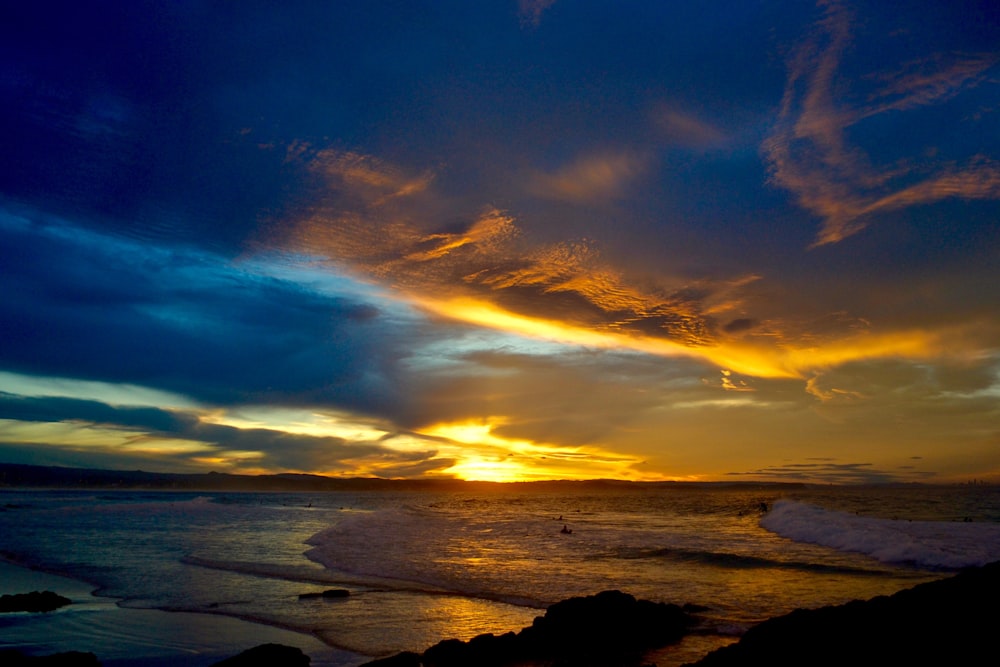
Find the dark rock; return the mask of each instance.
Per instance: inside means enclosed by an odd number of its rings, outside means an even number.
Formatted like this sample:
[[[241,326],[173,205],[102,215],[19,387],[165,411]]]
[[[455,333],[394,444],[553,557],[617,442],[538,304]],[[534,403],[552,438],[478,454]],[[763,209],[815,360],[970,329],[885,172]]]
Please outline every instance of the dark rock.
[[[350,591],[343,589],[330,589],[322,592],[313,592],[300,594],[298,599],[318,599],[322,598],[329,599],[346,598],[350,596]]]
[[[389,657],[379,659],[365,663],[362,667],[422,667],[421,655],[413,652],[405,651]]]
[[[345,598],[350,596],[350,592],[345,589],[330,589],[322,592],[322,597],[327,598]]]
[[[594,596],[573,598],[551,605],[543,617],[536,618],[532,626],[521,633],[538,646],[542,655],[613,655],[625,652],[641,653],[650,648],[662,646],[678,641],[685,633],[691,622],[690,617],[677,606],[636,599],[631,595],[617,591],[605,591]]]
[[[277,665],[284,667],[308,667],[312,660],[298,648],[278,644],[268,643],[249,649],[233,657],[215,663],[210,667],[271,667]]]
[[[543,661],[558,665],[588,666],[609,665],[638,665],[645,651],[679,641],[694,620],[677,606],[640,600],[619,591],[607,591],[594,596],[572,598],[553,605],[528,628],[498,636],[491,634],[480,635],[467,642],[454,639],[442,641],[426,650],[422,655],[404,654],[368,663],[364,667],[463,667],[470,665],[481,667],[496,667],[528,661]]]
[[[951,578],[922,584],[892,595],[812,610],[799,610],[764,622],[748,630],[739,642],[715,651],[695,664],[699,667],[734,667],[738,665],[766,665],[770,667],[801,665],[825,666],[829,665],[876,666],[900,664],[927,665],[984,664],[982,656],[995,655],[996,602],[1000,595],[1000,561],[983,567],[964,570]]]
[[[74,651],[40,656],[30,656],[12,648],[5,650],[0,650],[0,665],[7,667],[102,667],[95,654]]]
[[[50,591],[39,592],[36,591],[24,594],[4,595],[0,596],[0,612],[48,612],[70,604],[71,600]]]

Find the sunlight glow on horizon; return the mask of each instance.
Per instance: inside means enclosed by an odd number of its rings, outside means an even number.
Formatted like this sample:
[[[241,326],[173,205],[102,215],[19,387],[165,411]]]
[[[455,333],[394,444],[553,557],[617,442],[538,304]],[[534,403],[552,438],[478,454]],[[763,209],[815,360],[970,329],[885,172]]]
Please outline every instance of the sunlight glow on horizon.
[[[487,420],[437,424],[421,430],[422,434],[451,441],[465,447],[443,447],[444,453],[455,456],[457,463],[442,472],[467,481],[484,481],[509,482],[548,479],[590,479],[611,477],[621,479],[656,481],[665,479],[665,475],[636,472],[632,467],[641,462],[639,458],[624,454],[608,452],[592,446],[567,447],[518,439],[504,438],[493,433],[494,428],[503,424],[503,418],[492,417]]]

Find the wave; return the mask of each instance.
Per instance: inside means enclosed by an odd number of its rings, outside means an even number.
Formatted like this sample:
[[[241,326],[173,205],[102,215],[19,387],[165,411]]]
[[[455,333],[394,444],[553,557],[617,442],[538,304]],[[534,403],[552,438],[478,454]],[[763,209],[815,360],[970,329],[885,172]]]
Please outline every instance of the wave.
[[[812,543],[841,551],[865,554],[883,563],[935,570],[955,570],[970,566],[981,566],[1000,559],[1000,524],[992,523],[897,520],[854,515],[846,512],[828,510],[799,501],[781,500],[759,521],[762,527],[778,535],[800,542]]]
[[[626,558],[662,558],[675,561],[690,562],[734,569],[756,569],[773,568],[818,573],[857,575],[884,576],[886,571],[803,561],[790,561],[724,552],[676,548],[664,548],[638,552],[622,556]]]
[[[419,582],[409,582],[384,576],[366,575],[327,569],[319,569],[305,565],[282,565],[244,561],[212,559],[188,554],[180,559],[182,563],[200,567],[287,581],[323,585],[341,585],[358,587],[367,591],[388,590],[417,592],[429,594],[443,594],[449,592],[439,588],[429,587]]]

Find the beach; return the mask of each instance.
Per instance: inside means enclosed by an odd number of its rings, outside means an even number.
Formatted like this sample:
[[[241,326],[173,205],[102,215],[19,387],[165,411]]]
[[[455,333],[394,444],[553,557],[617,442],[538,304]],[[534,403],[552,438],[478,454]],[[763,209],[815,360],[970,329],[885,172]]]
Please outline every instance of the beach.
[[[297,647],[312,658],[312,664],[334,667],[349,667],[365,661],[363,657],[334,649],[307,634],[215,614],[120,608],[114,599],[92,595],[93,586],[83,581],[30,569],[0,559],[0,594],[28,593],[34,591],[53,591],[72,600],[72,604],[52,612],[38,613],[14,613],[0,615],[0,648],[13,648],[30,655],[45,655],[71,651],[92,652],[107,667],[205,667],[260,644],[275,643]]]

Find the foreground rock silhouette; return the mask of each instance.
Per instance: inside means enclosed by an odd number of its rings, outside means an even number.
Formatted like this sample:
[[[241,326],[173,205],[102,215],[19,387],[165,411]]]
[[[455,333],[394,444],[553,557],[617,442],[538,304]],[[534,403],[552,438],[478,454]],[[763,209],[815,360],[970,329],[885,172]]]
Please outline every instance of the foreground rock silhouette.
[[[288,667],[309,667],[311,659],[298,648],[279,644],[270,643],[256,646],[237,655],[215,663],[210,667],[269,667],[273,666]]]
[[[340,599],[350,597],[350,592],[345,589],[329,589],[321,592],[312,592],[299,594],[298,598],[301,600],[318,599]]]
[[[50,591],[39,592],[35,591],[30,593],[16,594],[11,595],[7,594],[0,596],[0,613],[17,612],[48,612],[73,603],[69,599]]]
[[[748,630],[739,642],[715,651],[696,663],[696,667],[731,667],[762,664],[768,667],[816,666],[957,665],[997,664],[996,636],[1000,593],[1000,561],[978,568],[969,568],[950,578],[919,585],[892,595],[811,610],[799,610],[764,622]]]
[[[100,667],[101,665],[95,654],[75,651],[52,654],[44,656],[29,656],[17,650],[12,649],[0,650],[0,665],[7,667]]]
[[[420,654],[408,652],[366,663],[361,667],[496,667],[529,661],[540,661],[558,665],[585,667],[637,665],[646,651],[679,641],[694,621],[683,609],[675,605],[640,600],[619,591],[606,591],[593,596],[571,598],[553,605],[530,626],[517,633],[512,632],[498,636],[491,634],[481,635],[466,642],[455,639],[442,641]]]

